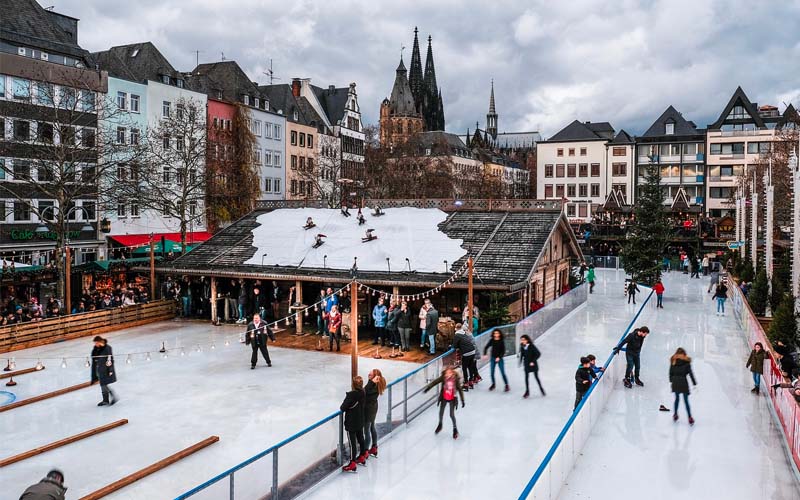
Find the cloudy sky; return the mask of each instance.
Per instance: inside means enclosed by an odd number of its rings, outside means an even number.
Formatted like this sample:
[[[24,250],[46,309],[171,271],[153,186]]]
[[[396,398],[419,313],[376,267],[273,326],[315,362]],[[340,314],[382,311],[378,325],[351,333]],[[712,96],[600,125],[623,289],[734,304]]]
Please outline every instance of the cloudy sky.
[[[574,119],[611,122],[614,128],[640,134],[670,103],[701,127],[713,122],[739,84],[753,101],[778,105],[800,101],[800,39],[797,35],[800,1],[693,0],[539,1],[408,0],[401,2],[338,0],[317,1],[299,0],[130,0],[122,3],[103,0],[43,0],[44,7],[54,3],[57,12],[80,18],[80,43],[90,51],[146,40],[153,41],[177,69],[187,71],[194,68],[197,49],[201,63],[234,58],[255,81],[266,82],[264,72],[272,58],[275,75],[285,83],[293,77],[310,77],[316,85],[356,83],[365,123],[376,123],[380,101],[390,93],[402,45],[406,46],[405,59],[408,66],[414,26],[419,26],[421,37],[432,36],[438,83],[442,87],[448,131],[460,133],[477,122],[485,126],[490,81],[493,77],[501,131],[539,130],[548,137]]]

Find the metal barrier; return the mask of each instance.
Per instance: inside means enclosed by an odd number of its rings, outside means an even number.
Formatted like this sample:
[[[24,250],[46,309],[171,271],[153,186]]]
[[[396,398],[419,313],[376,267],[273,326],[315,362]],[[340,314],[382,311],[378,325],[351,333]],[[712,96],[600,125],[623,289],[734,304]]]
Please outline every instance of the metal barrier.
[[[600,417],[614,388],[614,382],[624,377],[625,365],[623,361],[616,362],[616,357],[612,351],[605,363],[605,371],[600,374],[598,381],[592,385],[568,420],[539,466],[519,497],[520,500],[531,498],[538,499],[555,499],[566,481],[589,435],[594,424]],[[620,341],[627,335],[653,295],[652,289],[650,293],[642,304],[623,334]]]
[[[593,264],[595,268],[614,269],[620,269],[622,265],[621,260],[619,256],[590,256],[586,258],[587,264]]]
[[[342,411],[337,411],[327,417],[184,493],[174,499],[181,500],[189,498],[215,500],[253,499],[286,500],[294,498],[306,491],[343,465],[349,454],[345,441]],[[392,382],[379,398],[379,409],[385,410],[385,418],[378,417],[376,424],[379,440],[420,415],[437,401],[438,391],[424,392],[425,386],[440,375],[445,365],[459,366],[460,358],[452,348],[448,351]],[[534,340],[587,300],[588,288],[582,284],[517,323],[490,328],[475,337],[476,346],[480,355],[491,338],[490,332],[498,328],[503,332],[508,352],[516,353],[520,335],[527,334]],[[478,359],[479,368],[488,363],[488,358]]]

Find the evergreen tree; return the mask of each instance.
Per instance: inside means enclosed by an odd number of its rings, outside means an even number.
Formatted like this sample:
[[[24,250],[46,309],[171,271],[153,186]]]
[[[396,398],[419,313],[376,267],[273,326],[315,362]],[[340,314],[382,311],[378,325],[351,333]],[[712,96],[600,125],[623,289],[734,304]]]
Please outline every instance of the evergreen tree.
[[[761,268],[757,274],[751,290],[748,295],[748,301],[753,312],[757,316],[764,316],[766,309],[768,297],[768,282],[765,269]]]
[[[771,284],[771,288],[770,305],[773,312],[777,310],[786,293],[790,290],[791,274],[791,264],[789,252],[785,252],[778,261],[778,265],[774,268]]]
[[[652,284],[659,278],[661,269],[660,264],[666,247],[669,241],[670,226],[663,208],[663,193],[660,186],[660,174],[656,165],[649,165],[646,170],[645,183],[639,186],[639,191],[635,211],[635,222],[629,226],[628,234],[621,253],[625,271],[633,276],[634,280]]]
[[[751,282],[754,280],[755,274],[751,259],[750,260],[749,255],[744,259],[739,276],[740,280],[744,282]]]
[[[768,336],[769,340],[773,343],[779,340],[788,346],[794,347],[796,343],[797,329],[797,322],[794,313],[794,297],[790,294],[786,294],[784,298],[780,301],[780,305],[775,313],[769,329]]]
[[[482,311],[481,316],[482,327],[485,328],[507,324],[510,320],[510,313],[506,298],[504,294],[497,292],[492,292],[490,295],[490,307],[484,311]]]

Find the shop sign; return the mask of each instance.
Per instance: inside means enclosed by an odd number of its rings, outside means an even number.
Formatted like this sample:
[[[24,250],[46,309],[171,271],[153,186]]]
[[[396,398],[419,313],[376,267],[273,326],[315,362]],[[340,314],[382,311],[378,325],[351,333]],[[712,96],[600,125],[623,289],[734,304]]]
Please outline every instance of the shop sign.
[[[9,233],[12,240],[19,241],[23,241],[36,239],[55,240],[57,239],[57,233],[52,231],[41,233],[37,233],[36,231],[27,229],[12,229]],[[68,231],[65,235],[65,239],[79,239],[81,232],[79,231]]]

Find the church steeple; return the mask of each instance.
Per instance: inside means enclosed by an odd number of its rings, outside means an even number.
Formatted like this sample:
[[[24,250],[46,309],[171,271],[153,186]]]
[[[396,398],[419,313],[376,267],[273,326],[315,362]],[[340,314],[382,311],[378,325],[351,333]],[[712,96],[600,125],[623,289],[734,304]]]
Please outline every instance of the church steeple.
[[[432,49],[432,38],[429,34],[428,39],[428,45],[426,59],[424,78],[424,82],[427,90],[433,94],[438,93],[438,88],[436,80],[435,70]]]
[[[491,82],[490,100],[489,103],[489,111],[486,116],[486,131],[493,139],[497,139],[498,125],[498,116],[496,112],[494,91],[493,84],[493,79]]]
[[[408,78],[410,86],[418,111],[422,112],[423,90],[423,76],[418,37],[418,30],[415,26],[412,54]]]

